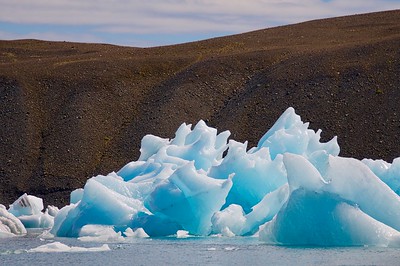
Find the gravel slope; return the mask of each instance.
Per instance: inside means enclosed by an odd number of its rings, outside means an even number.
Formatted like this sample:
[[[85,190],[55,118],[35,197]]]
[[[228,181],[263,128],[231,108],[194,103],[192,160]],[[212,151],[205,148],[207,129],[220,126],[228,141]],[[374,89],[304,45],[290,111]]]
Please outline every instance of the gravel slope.
[[[181,122],[195,123],[201,118],[221,131],[229,129],[234,139],[240,141],[248,140],[252,147],[287,107],[293,106],[305,121],[309,121],[312,129],[322,129],[322,136],[325,141],[337,134],[342,156],[391,160],[400,155],[400,10],[391,11],[313,21],[198,42],[145,49],[98,44],[83,44],[63,42],[49,42],[32,40],[0,41],[0,185],[0,203],[9,204],[25,191],[44,198],[46,204],[65,205],[72,189],[83,186],[86,180],[92,176],[118,170],[126,163],[138,158],[141,137],[149,133],[171,138]]]

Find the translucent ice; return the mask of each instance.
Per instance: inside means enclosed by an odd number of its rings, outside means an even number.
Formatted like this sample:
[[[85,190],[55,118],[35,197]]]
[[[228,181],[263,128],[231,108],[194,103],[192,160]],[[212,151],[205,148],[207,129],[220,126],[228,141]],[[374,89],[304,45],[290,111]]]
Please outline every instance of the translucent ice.
[[[229,236],[253,234],[257,231],[259,226],[272,219],[286,201],[289,194],[287,184],[283,185],[283,186],[268,194],[256,205],[252,207],[251,213],[245,214],[242,207],[240,205],[232,204],[223,210],[215,213],[212,219],[213,228],[213,232],[219,234]]]
[[[232,183],[230,179],[220,180],[211,178],[204,174],[197,172],[193,163],[189,162],[184,166],[176,170],[165,183],[159,186],[150,194],[145,203],[148,208],[153,214],[167,217],[171,220],[174,221],[193,234],[200,235],[208,235],[211,231],[211,218],[214,213],[220,210],[231,187]]]
[[[12,204],[10,205],[9,212],[15,215],[23,224],[27,228],[52,228],[54,221],[54,216],[58,213],[58,208],[53,206],[49,206],[44,213],[42,212],[43,208],[43,201],[42,199],[25,193],[20,197]]]
[[[324,153],[336,156],[339,154],[340,149],[335,136],[331,141],[324,143],[320,143],[320,138],[321,130],[315,131],[308,129],[309,123],[303,123],[299,115],[296,114],[294,109],[290,107],[286,110],[267,133],[261,138],[255,150],[257,150],[263,147],[268,147],[270,152],[271,158],[274,159],[278,154],[282,154],[287,152],[302,155],[306,157],[315,156],[313,153]]]
[[[26,193],[20,197],[12,204],[10,205],[9,212],[15,215],[16,216],[29,215],[33,215],[40,214],[44,207],[43,206],[43,200],[40,198],[31,195],[27,195]]]
[[[260,239],[269,243],[291,245],[370,245],[395,246],[400,245],[399,235],[400,225],[400,205],[399,194],[400,159],[395,159],[392,164],[381,161],[363,160],[339,157],[339,147],[336,137],[326,143],[320,143],[320,130],[316,132],[308,128],[308,123],[303,123],[292,107],[288,108],[254,148],[248,149],[247,144],[228,139],[230,131],[219,133],[201,121],[194,126],[183,124],[178,128],[173,139],[168,139],[147,135],[142,140],[139,159],[129,163],[116,172],[91,178],[82,189],[72,191],[70,204],[59,210],[47,210],[56,215],[51,233],[57,236],[79,237],[83,240],[119,241],[123,237],[171,236],[184,237],[190,235],[213,235],[233,236],[258,234]],[[21,217],[26,211],[31,217],[41,212],[40,201],[25,197],[22,203],[29,202],[31,207],[26,209],[17,204],[11,209]]]
[[[381,160],[363,159],[362,162],[368,166],[374,173],[394,191],[399,195],[400,195],[400,158],[395,158],[391,164]]]
[[[385,246],[398,244],[400,239],[400,211],[400,197],[396,194],[361,162],[354,159],[329,156],[326,162],[325,172],[321,173],[304,157],[292,154],[285,154],[283,160],[287,170],[290,195],[288,200],[275,217],[262,228],[259,235],[262,240],[270,243],[290,245],[381,245]]]
[[[274,125],[259,141],[258,146],[247,151],[247,143],[242,144],[231,140],[229,143],[229,149],[227,155],[219,165],[212,167],[209,174],[214,177],[219,178],[227,178],[228,175],[234,173],[232,189],[227,197],[225,206],[232,204],[239,204],[247,214],[255,204],[256,205],[267,194],[273,191],[287,182],[286,171],[282,162],[282,154],[287,152],[299,154],[317,163],[329,155],[337,156],[340,150],[337,142],[336,137],[327,143],[319,143],[321,130],[316,132],[308,128],[309,124],[301,121],[300,117],[295,112],[293,108],[288,108],[277,121]]]
[[[82,227],[88,224],[113,225],[121,226],[129,224],[132,219],[139,210],[144,210],[143,204],[141,200],[133,197],[138,196],[134,184],[124,182],[122,179],[113,173],[107,176],[98,176],[88,180],[84,188],[84,192],[80,201],[76,204],[72,204],[61,209],[55,220],[55,225],[52,229],[52,233],[58,236],[64,236],[77,237]]]

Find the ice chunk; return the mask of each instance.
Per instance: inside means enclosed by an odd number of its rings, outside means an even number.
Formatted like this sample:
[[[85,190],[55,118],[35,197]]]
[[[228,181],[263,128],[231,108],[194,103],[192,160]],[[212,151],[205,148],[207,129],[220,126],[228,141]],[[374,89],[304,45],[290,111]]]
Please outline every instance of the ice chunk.
[[[55,220],[55,225],[52,230],[53,235],[64,236],[77,237],[82,227],[88,224],[117,225],[127,225],[138,212],[144,210],[142,201],[133,197],[135,191],[130,190],[129,183],[124,182],[121,178],[117,178],[115,174],[111,174],[107,176],[99,176],[89,179],[84,188],[84,193],[80,202],[75,205],[68,206],[66,210],[61,209],[56,218],[61,217]]]
[[[54,217],[57,211],[56,207],[52,206],[48,207],[44,213],[42,212],[43,208],[43,201],[42,199],[25,193],[12,204],[10,205],[9,212],[14,214],[23,224],[27,228],[52,228],[54,221]],[[48,214],[50,209],[50,211],[53,215]]]
[[[212,167],[208,175],[225,180],[229,175],[233,175],[232,181],[233,185],[227,197],[225,206],[232,204],[237,204],[241,206],[247,214],[253,206],[260,202],[265,195],[275,190],[287,182],[285,169],[282,160],[282,156],[277,156],[275,160],[271,160],[267,148],[262,148],[255,152],[251,153],[247,153],[247,143],[241,143],[230,140],[228,153],[220,165]]]
[[[400,197],[396,194],[383,182],[364,164],[360,161],[352,158],[334,157],[330,156],[328,160],[329,167],[324,178],[329,182],[329,186],[325,186],[327,191],[338,194],[343,198],[351,201],[357,204],[362,211],[374,218],[387,225],[392,227],[397,230],[400,230]]]
[[[149,236],[144,230],[143,228],[138,228],[134,231],[130,228],[129,227],[125,230],[124,234],[126,237],[133,238],[148,238]]]
[[[388,163],[383,160],[381,160],[363,159],[362,162],[368,166],[374,173],[376,175],[384,182],[394,191],[396,192],[396,194],[400,195],[400,158],[397,158],[393,160],[392,164]]]
[[[55,206],[49,205],[48,205],[46,209],[45,213],[48,213],[50,216],[55,217],[59,211],[59,208]]]
[[[54,222],[54,217],[49,215],[46,211],[46,213],[42,213],[33,215],[23,215],[18,217],[19,220],[23,223],[26,228],[50,228],[53,226]]]
[[[8,212],[4,205],[0,205],[0,238],[7,237],[11,237],[17,235],[26,234],[26,230],[24,226],[19,219],[12,214],[12,213]]]
[[[268,147],[270,152],[271,158],[274,159],[278,154],[282,154],[287,152],[302,155],[307,157],[316,151],[320,150],[332,155],[337,156],[340,150],[336,137],[326,143],[319,143],[321,130],[316,132],[310,129],[308,129],[309,123],[303,123],[299,115],[297,115],[292,107],[289,107],[280,117],[266,134],[259,140],[256,151],[262,147]]]
[[[139,156],[139,161],[144,161],[148,160],[151,156],[157,153],[161,148],[166,146],[170,143],[169,139],[166,139],[162,138],[152,135],[147,135],[142,138],[140,151],[141,153],[140,158]]]
[[[167,217],[171,220],[182,226],[183,229],[188,230],[191,234],[200,235],[208,235],[211,231],[211,218],[214,213],[220,209],[225,202],[225,199],[232,185],[231,179],[221,180],[211,178],[198,172],[195,168],[193,162],[189,162],[184,166],[175,171],[174,173],[164,184],[157,187],[146,201],[146,206],[152,213]]]
[[[76,189],[71,192],[70,197],[70,202],[71,204],[75,204],[79,202],[82,199],[84,190],[81,188],[77,189]]]
[[[10,205],[9,212],[13,214],[18,217],[18,216],[27,215],[35,215],[40,214],[44,207],[43,206],[43,200],[40,198],[30,195],[28,195],[25,193],[17,199],[14,203]]]
[[[75,209],[77,204],[69,204],[71,205],[67,205],[60,209],[55,218],[54,217],[54,222],[53,226],[50,231],[50,235],[51,234],[56,236],[59,231],[60,231],[60,227],[63,226],[64,221],[66,220],[67,216],[71,210]]]
[[[246,221],[245,214],[242,207],[236,204],[232,204],[223,210],[215,213],[212,218],[212,232],[216,234],[220,234],[226,236],[230,236],[241,235],[242,230]]]
[[[169,236],[175,234],[179,230],[183,229],[182,225],[161,213],[152,214],[140,212],[131,222],[127,227],[134,228],[142,228],[149,236],[154,237]]]
[[[329,192],[318,192],[300,188],[293,191],[287,203],[273,220],[265,225],[260,231],[260,239],[270,244],[300,245],[337,246],[362,245],[388,246],[400,239],[400,233],[392,228],[375,220],[363,212],[356,206]]]
[[[173,164],[179,167],[187,163],[187,161],[193,161],[195,165],[196,169],[202,169],[206,171],[214,164],[218,164],[222,157],[223,153],[227,147],[226,143],[230,133],[227,131],[217,134],[217,130],[209,127],[201,120],[196,125],[193,130],[190,129],[191,125],[182,124],[176,133],[175,139],[170,141],[167,139],[163,139],[150,135],[144,136],[142,143],[140,161],[152,159],[154,163],[158,163],[163,164],[168,163]],[[123,170],[119,172],[123,177],[127,176]]]
[[[183,230],[178,230],[176,233],[176,237],[179,238],[187,238],[191,235],[189,235],[189,231]]]
[[[254,234],[258,230],[259,226],[271,220],[278,212],[287,199],[289,194],[289,190],[287,184],[286,184],[265,196],[258,204],[253,207],[250,213],[245,214],[241,206],[234,204],[232,204],[223,210],[215,213],[212,219],[213,229],[213,233],[221,234],[227,236]]]
[[[87,248],[85,247],[69,246],[64,244],[60,242],[54,242],[48,244],[42,245],[38,247],[28,250],[29,253],[35,253],[40,252],[38,253],[55,252],[97,252],[108,251],[110,250],[109,245],[105,244],[99,247],[91,247]]]
[[[278,212],[285,203],[289,195],[289,189],[287,183],[279,188],[272,192],[266,195],[258,204],[253,207],[251,212],[246,215],[246,222],[241,232],[241,235],[252,234],[258,230],[259,226],[272,219]]]
[[[288,182],[290,189],[290,195],[288,200],[272,221],[268,222],[260,231],[260,239],[267,242],[289,245],[390,245],[397,242],[400,236],[399,229],[400,213],[396,210],[400,208],[400,198],[367,168],[364,164],[354,159],[329,156],[326,171],[322,177],[315,167],[302,156],[291,154],[285,154],[283,159],[288,173]]]
[[[336,194],[342,198],[358,205],[360,209],[376,219],[398,230],[400,229],[400,197],[396,194],[384,183],[364,164],[360,161],[352,158],[348,158],[329,156],[326,163],[327,165],[326,169],[322,177],[320,174],[308,160],[301,156],[290,154],[285,154],[284,161],[288,174],[288,182],[292,190],[298,187],[305,187],[316,191],[321,190]]]
[[[222,160],[221,164],[215,166],[210,169],[209,175],[218,178],[227,178],[228,175],[233,174],[233,186],[227,197],[225,207],[231,204],[236,204],[241,205],[245,213],[249,213],[252,207],[258,203],[267,194],[281,186],[287,182],[286,171],[282,161],[282,153],[289,152],[299,154],[307,158],[316,165],[321,170],[323,166],[320,162],[324,160],[330,155],[338,156],[339,148],[336,138],[327,143],[320,143],[320,138],[321,130],[315,131],[308,129],[308,123],[303,123],[298,115],[295,113],[293,108],[288,108],[277,121],[274,125],[262,138],[258,144],[258,146],[247,151],[247,143],[240,143],[230,140],[227,156]]]
[[[80,229],[78,240],[85,242],[120,242],[124,241],[124,236],[123,238],[121,232],[117,232],[115,231],[113,226],[97,225],[91,224],[89,224],[84,226]]]

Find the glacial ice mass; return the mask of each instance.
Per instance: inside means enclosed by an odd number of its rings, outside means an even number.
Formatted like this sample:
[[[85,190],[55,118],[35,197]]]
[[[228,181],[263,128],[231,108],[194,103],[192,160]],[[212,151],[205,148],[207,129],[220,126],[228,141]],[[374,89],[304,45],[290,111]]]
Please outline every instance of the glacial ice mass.
[[[321,130],[315,131],[308,128],[309,123],[303,123],[292,107],[288,108],[253,148],[248,149],[247,144],[229,140],[230,131],[218,132],[201,121],[192,129],[191,125],[183,124],[178,128],[173,139],[165,139],[147,134],[142,140],[139,159],[129,163],[120,169],[105,176],[99,175],[88,180],[84,188],[72,191],[70,204],[59,210],[50,206],[44,211],[41,199],[25,194],[7,209],[0,206],[0,237],[26,233],[28,227],[51,228],[52,235],[62,237],[78,237],[83,241],[120,241],[134,237],[151,237],[168,236],[183,237],[216,235],[229,237],[234,236],[258,235],[260,240],[269,244],[290,245],[344,246],[359,245],[386,246],[400,246],[400,157],[390,163],[380,160],[346,158],[338,156],[340,150],[336,137],[326,143],[320,143]]]

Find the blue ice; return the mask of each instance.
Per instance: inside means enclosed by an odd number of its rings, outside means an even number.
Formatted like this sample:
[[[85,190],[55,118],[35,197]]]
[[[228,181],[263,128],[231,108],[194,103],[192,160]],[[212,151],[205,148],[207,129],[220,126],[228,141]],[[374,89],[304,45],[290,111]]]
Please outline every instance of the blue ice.
[[[288,108],[270,129],[261,138],[256,147],[248,149],[248,142],[242,143],[229,139],[230,131],[219,132],[202,121],[194,125],[182,124],[177,130],[173,139],[166,139],[151,135],[143,136],[139,159],[124,166],[118,171],[105,176],[99,175],[88,180],[84,188],[72,191],[70,204],[59,210],[42,212],[43,207],[38,200],[31,198],[30,209],[19,208],[15,202],[9,209],[10,215],[32,217],[36,215],[41,217],[51,211],[51,232],[54,236],[108,239],[138,236],[180,236],[184,231],[186,236],[207,236],[211,235],[230,236],[258,235],[261,241],[273,244],[286,245],[348,246],[353,245],[400,246],[400,157],[390,163],[379,160],[345,158],[339,156],[340,149],[336,137],[325,143],[320,142],[321,129],[315,132],[296,114],[293,108]],[[31,226],[45,227],[36,217]],[[7,210],[3,208],[0,217],[4,217]]]

